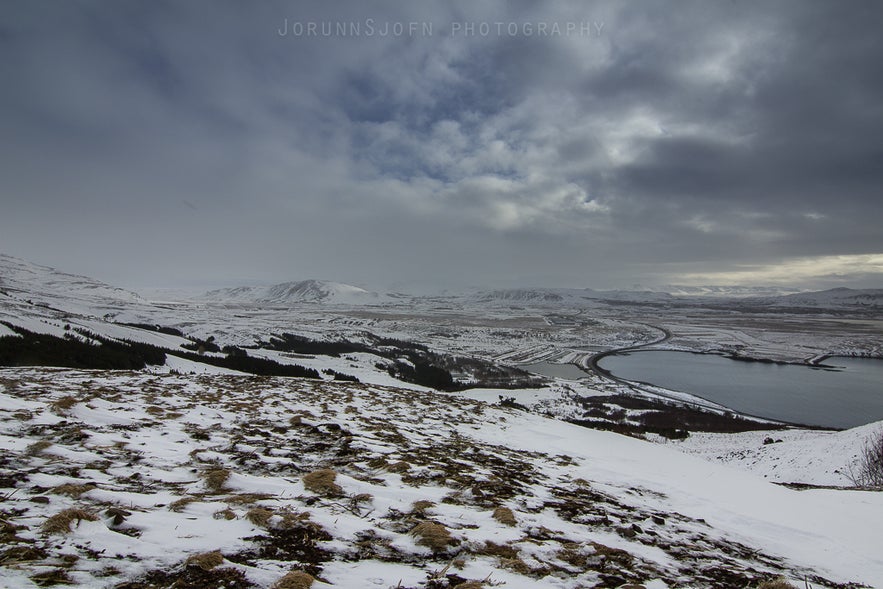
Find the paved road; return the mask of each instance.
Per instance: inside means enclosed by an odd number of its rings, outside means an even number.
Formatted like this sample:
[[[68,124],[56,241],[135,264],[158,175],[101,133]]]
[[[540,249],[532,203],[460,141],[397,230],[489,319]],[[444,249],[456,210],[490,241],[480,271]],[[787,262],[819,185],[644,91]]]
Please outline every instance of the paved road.
[[[593,372],[604,378],[623,384],[633,385],[633,383],[620,378],[613,375],[608,371],[600,367],[597,363],[604,357],[615,354],[632,351],[662,343],[668,340],[672,337],[672,333],[664,327],[645,323],[640,324],[658,330],[663,333],[658,339],[648,342],[640,344],[636,344],[596,353],[584,359],[580,364],[580,368],[584,370]]]

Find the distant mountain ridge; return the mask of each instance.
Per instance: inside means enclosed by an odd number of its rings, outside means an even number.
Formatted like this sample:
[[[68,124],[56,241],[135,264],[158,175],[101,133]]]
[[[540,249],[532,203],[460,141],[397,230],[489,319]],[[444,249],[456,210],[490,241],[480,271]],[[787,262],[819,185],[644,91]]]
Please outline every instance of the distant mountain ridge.
[[[883,289],[854,289],[839,287],[827,290],[799,293],[776,297],[765,297],[750,299],[750,301],[782,306],[818,307],[823,308],[858,307],[877,309],[883,309]]]
[[[785,287],[697,286],[666,285],[650,288],[636,286],[635,290],[596,290],[589,288],[526,288],[492,289],[457,295],[445,294],[444,299],[460,301],[464,304],[495,305],[530,305],[554,307],[585,306],[605,302],[663,304],[694,301],[698,304],[731,301],[733,305],[779,308],[800,307],[819,309],[857,309],[877,311],[883,309],[883,289],[854,289],[843,287],[820,291],[798,292]],[[139,294],[88,277],[71,274],[0,253],[0,293],[19,301],[50,302],[55,306],[78,308],[84,305],[97,310],[105,307],[146,302]],[[195,298],[201,301],[272,305],[282,305],[302,303],[347,304],[355,305],[410,303],[433,300],[433,296],[403,295],[392,293],[379,293],[345,283],[320,280],[289,281],[268,286],[245,286],[215,289]]]
[[[619,290],[601,291],[588,288],[583,289],[567,288],[512,288],[481,291],[470,296],[473,302],[484,303],[510,303],[555,305],[584,304],[588,301],[601,301],[608,300],[641,302],[652,301],[665,301],[673,298],[668,293],[647,291],[631,291]]]
[[[214,302],[230,302],[268,304],[282,304],[310,302],[314,303],[365,304],[383,302],[389,297],[356,286],[335,282],[310,279],[302,281],[286,282],[268,286],[248,286],[216,289],[206,293],[199,299]]]
[[[674,296],[695,297],[736,298],[751,297],[769,297],[782,296],[802,293],[801,289],[773,286],[734,286],[712,285],[662,285],[655,287],[648,287],[646,291],[667,293]]]
[[[658,290],[619,290],[601,291],[590,289],[557,289],[553,288],[503,289],[480,291],[466,297],[471,303],[487,305],[532,305],[544,307],[575,307],[591,305],[596,303],[680,305],[689,304],[718,306],[722,304],[731,305],[735,308],[761,307],[770,308],[803,308],[841,310],[870,310],[875,311],[883,309],[883,289],[863,289],[837,288],[823,291],[795,292],[773,287],[662,287]]]

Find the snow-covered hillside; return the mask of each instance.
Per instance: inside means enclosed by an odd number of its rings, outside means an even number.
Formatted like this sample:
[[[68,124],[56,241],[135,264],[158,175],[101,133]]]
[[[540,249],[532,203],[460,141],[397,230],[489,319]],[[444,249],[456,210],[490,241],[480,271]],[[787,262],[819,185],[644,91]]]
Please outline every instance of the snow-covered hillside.
[[[2,586],[21,588],[61,582],[93,587],[201,586],[267,587],[287,576],[291,587],[324,587],[495,587],[512,588],[643,587],[647,589],[756,587],[760,581],[784,575],[803,587],[804,578],[814,587],[883,586],[883,561],[877,535],[883,524],[883,493],[820,490],[796,491],[644,441],[575,426],[450,395],[354,384],[227,376],[207,377],[17,369],[0,371],[0,440],[4,465]]]
[[[250,286],[219,289],[210,291],[203,295],[202,300],[217,302],[227,302],[278,305],[307,302],[341,304],[367,304],[383,302],[389,299],[386,296],[351,285],[334,282],[315,280],[282,283],[270,286]]]
[[[704,459],[747,471],[774,482],[823,486],[851,487],[852,483],[850,468],[858,458],[865,442],[883,430],[883,422],[877,422],[843,431],[820,431],[801,429],[792,429],[780,431],[763,431],[723,434],[695,432],[685,440],[675,441],[660,439],[661,443]]]
[[[5,296],[17,300],[30,300],[35,303],[46,302],[42,299],[50,299],[53,304],[60,300],[69,302],[73,307],[77,302],[93,305],[103,305],[138,302],[142,299],[135,293],[108,285],[92,278],[65,273],[50,267],[35,264],[0,253],[0,297]]]

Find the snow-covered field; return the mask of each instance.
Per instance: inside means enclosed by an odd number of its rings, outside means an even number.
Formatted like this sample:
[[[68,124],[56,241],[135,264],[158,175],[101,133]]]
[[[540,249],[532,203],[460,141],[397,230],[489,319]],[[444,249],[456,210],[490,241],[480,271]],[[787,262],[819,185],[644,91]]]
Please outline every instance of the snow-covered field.
[[[1,585],[26,588],[55,581],[94,587],[148,587],[147,583],[266,588],[294,569],[316,576],[315,587],[444,587],[474,581],[497,587],[615,587],[630,583],[647,587],[746,587],[782,575],[817,588],[852,583],[883,587],[883,560],[877,535],[883,524],[883,493],[823,490],[796,491],[773,484],[756,475],[698,459],[668,447],[572,425],[451,395],[358,384],[240,376],[191,376],[47,369],[0,370],[0,442],[3,464]]]

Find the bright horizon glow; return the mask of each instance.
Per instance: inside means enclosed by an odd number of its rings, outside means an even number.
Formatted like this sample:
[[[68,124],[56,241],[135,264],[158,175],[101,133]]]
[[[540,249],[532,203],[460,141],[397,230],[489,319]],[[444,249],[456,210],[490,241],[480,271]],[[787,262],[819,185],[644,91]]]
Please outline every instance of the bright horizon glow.
[[[700,272],[683,274],[675,279],[686,285],[755,286],[776,285],[791,285],[795,286],[815,282],[831,282],[840,279],[846,281],[856,276],[883,275],[883,254],[862,254],[856,255],[822,256],[791,259],[773,264],[753,266],[738,270],[724,270],[717,272]]]

